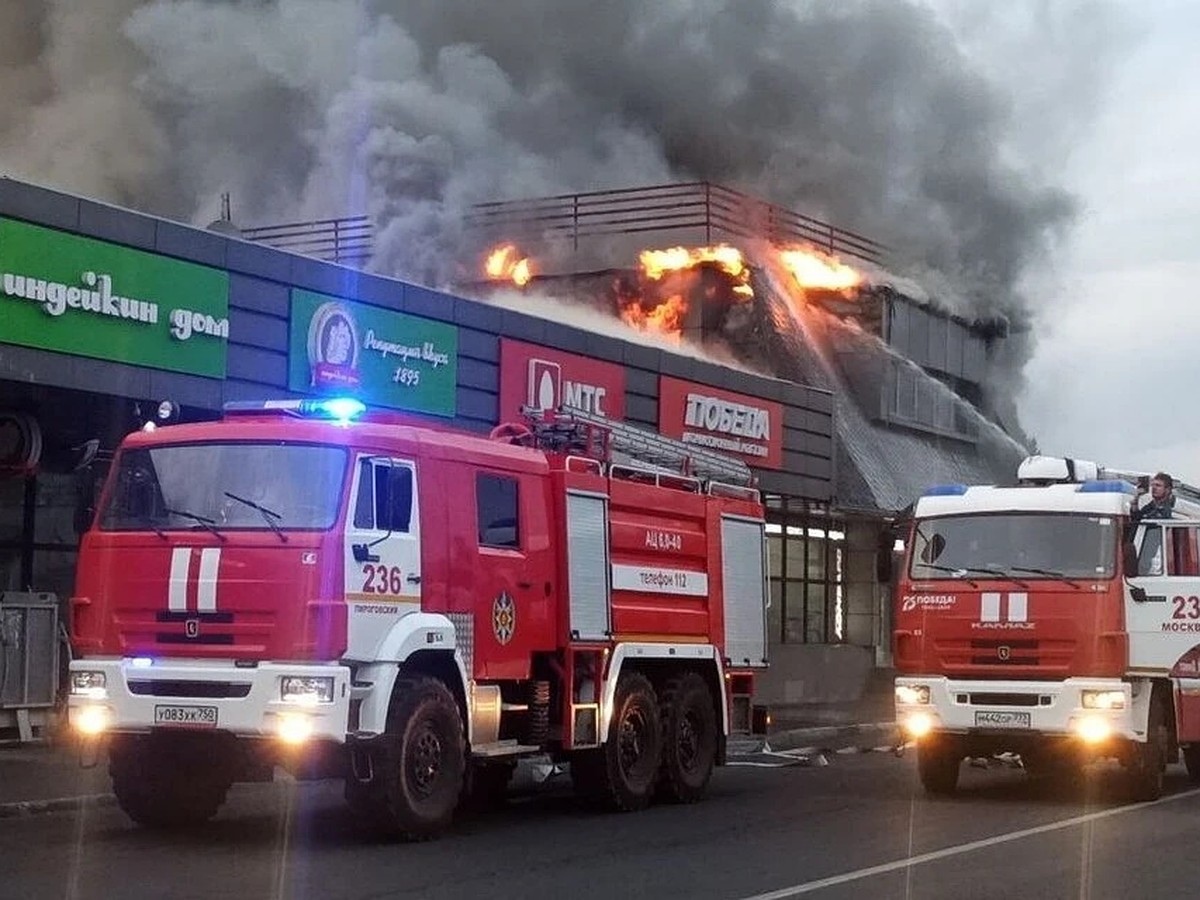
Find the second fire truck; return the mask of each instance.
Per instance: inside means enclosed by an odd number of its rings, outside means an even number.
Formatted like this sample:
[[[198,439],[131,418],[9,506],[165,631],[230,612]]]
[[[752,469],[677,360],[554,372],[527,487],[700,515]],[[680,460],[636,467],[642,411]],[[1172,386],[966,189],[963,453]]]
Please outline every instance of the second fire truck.
[[[583,412],[531,413],[530,422],[499,427],[490,438],[414,425],[346,401],[282,401],[230,406],[223,421],[135,432],[118,449],[94,524],[82,542],[72,614],[70,721],[78,731],[106,744],[114,791],[124,811],[143,826],[176,826],[213,817],[236,781],[268,779],[277,764],[302,774],[344,777],[346,798],[362,817],[391,834],[418,839],[445,830],[462,800],[503,792],[520,757],[543,753],[568,762],[577,790],[611,808],[637,810],[656,798],[685,803],[701,798],[733,732],[751,729],[754,673],[766,664],[764,507],[743,462]]]
[[[1034,456],[1021,463],[1016,484],[1005,486],[944,485],[932,488],[915,504],[896,601],[894,645],[897,722],[917,743],[919,776],[928,792],[945,794],[956,789],[962,759],[1016,752],[1031,774],[1071,778],[1087,761],[1105,757],[1123,763],[1133,795],[1146,800],[1161,794],[1165,766],[1181,754],[1192,777],[1200,779],[1200,491],[1176,483],[1176,502],[1171,519],[1131,518],[1139,476],[1079,460]]]

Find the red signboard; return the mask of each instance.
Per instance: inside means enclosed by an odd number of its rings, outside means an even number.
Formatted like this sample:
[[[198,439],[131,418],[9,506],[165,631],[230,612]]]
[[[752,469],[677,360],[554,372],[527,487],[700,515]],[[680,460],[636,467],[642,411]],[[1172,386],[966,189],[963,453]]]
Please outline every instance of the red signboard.
[[[552,409],[564,405],[616,419],[624,418],[625,374],[623,366],[504,338],[501,342],[500,375],[500,421],[521,421],[521,406],[529,406],[542,409]]]
[[[755,467],[778,469],[782,467],[782,405],[776,402],[731,392],[662,375],[659,384],[659,430],[662,434],[719,452],[738,457]]]

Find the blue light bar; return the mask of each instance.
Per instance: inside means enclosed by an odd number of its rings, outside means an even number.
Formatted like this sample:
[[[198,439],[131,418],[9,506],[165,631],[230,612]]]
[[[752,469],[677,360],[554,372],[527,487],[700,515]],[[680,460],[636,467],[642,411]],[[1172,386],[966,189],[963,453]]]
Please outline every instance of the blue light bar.
[[[1134,486],[1122,480],[1110,479],[1100,479],[1098,480],[1089,480],[1081,483],[1077,490],[1081,493],[1120,493],[1133,494],[1135,490]]]
[[[924,496],[964,496],[968,489],[968,485],[958,484],[933,485],[925,491]]]
[[[330,419],[342,423],[346,423],[363,414],[368,407],[356,398],[339,398],[292,400],[242,401],[229,402],[224,405],[224,411],[227,415],[282,414],[308,418]]]

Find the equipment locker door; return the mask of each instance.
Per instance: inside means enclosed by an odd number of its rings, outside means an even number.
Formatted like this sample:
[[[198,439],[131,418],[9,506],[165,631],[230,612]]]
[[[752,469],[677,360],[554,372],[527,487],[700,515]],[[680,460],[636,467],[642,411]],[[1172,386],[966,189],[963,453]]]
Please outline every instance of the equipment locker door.
[[[345,595],[349,607],[348,656],[354,659],[374,660],[378,646],[396,620],[421,607],[421,564],[419,512],[414,463],[407,460],[364,455],[355,460],[350,509],[347,514],[344,551]]]
[[[569,630],[573,640],[607,640],[611,631],[608,499],[605,495],[568,491],[566,500],[569,613]]]
[[[765,526],[763,521],[722,516],[722,567],[725,634],[725,656],[730,665],[760,667],[767,666],[766,580],[767,576]]]

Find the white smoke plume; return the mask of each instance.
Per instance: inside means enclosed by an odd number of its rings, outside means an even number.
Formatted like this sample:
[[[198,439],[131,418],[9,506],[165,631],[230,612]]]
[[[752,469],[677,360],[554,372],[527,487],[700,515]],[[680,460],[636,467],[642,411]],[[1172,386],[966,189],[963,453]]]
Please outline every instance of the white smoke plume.
[[[972,308],[1020,312],[1025,305],[1013,292],[1023,270],[1050,251],[1072,219],[1073,201],[1047,174],[1046,160],[1019,155],[1021,123],[993,66],[972,57],[956,33],[980,28],[978,17],[947,15],[917,0],[740,0],[505,0],[86,0],[29,0],[0,7],[0,171],[201,224],[216,216],[221,191],[232,192],[235,220],[248,225],[368,212],[377,226],[377,269],[439,286],[454,280],[464,210],[473,202],[700,178],[729,183],[892,244],[907,258],[951,280]],[[1046,65],[1074,73],[1085,54],[1093,71],[1117,43],[1113,12],[1100,4],[1028,4],[1040,13],[1015,20]],[[1075,90],[1061,128],[1078,128],[1103,80],[1075,81],[1059,76]],[[1040,147],[1062,147],[1063,137],[1050,132]],[[1038,126],[1054,130],[1054,117],[1039,114]]]

